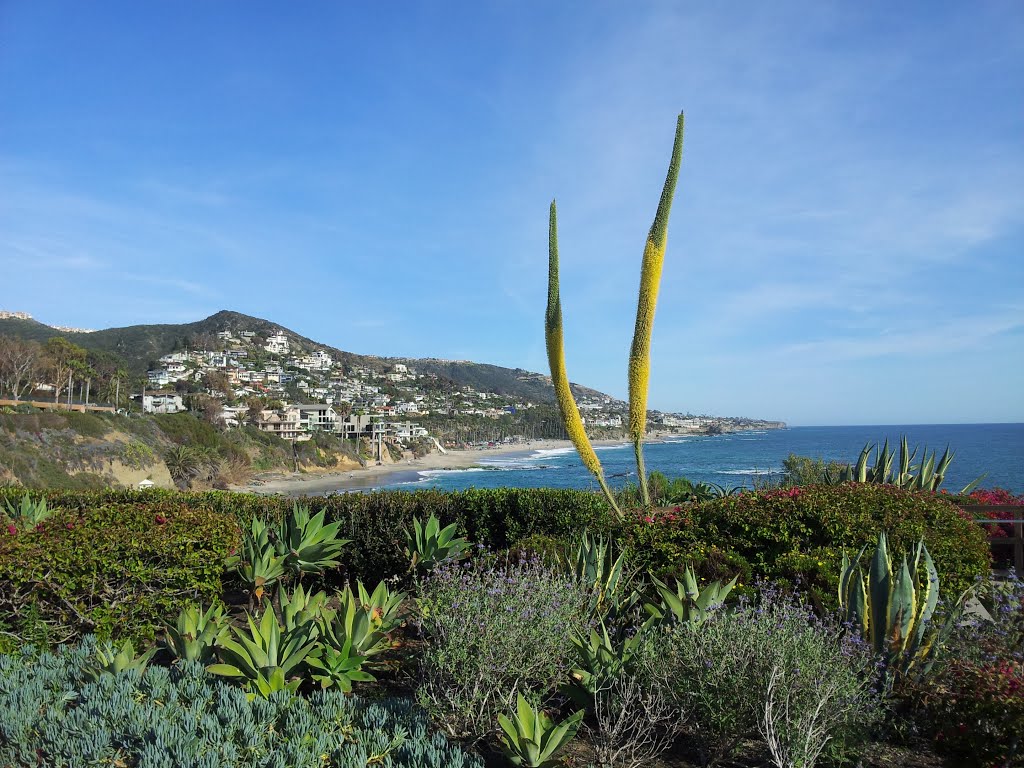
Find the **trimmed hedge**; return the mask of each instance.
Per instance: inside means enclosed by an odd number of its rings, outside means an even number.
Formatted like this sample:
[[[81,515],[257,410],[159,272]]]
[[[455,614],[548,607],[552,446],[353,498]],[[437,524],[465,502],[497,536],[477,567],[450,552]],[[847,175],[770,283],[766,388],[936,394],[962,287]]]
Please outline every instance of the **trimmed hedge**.
[[[112,490],[96,493],[56,491],[32,492],[34,497],[45,496],[51,507],[82,511],[107,503],[142,509],[168,505],[230,518],[244,527],[256,515],[277,520],[297,502],[309,504],[313,510],[327,509],[325,522],[342,521],[341,536],[353,540],[343,551],[344,576],[373,582],[405,572],[409,564],[402,553],[404,543],[403,532],[415,515],[423,519],[433,513],[445,524],[457,523],[461,535],[496,550],[506,549],[531,534],[568,535],[585,528],[606,531],[614,526],[603,498],[590,492],[571,490],[519,489],[470,490],[452,493],[433,490],[405,491],[381,491],[365,494],[338,494],[326,497],[287,498],[215,491],[195,493],[155,490]],[[20,489],[0,489],[0,507],[6,497],[16,504],[24,492]]]
[[[702,564],[703,575],[709,579],[739,571],[746,579],[761,577],[786,582],[800,581],[828,605],[834,603],[843,551],[853,558],[863,545],[872,551],[880,530],[887,531],[891,553],[902,553],[923,537],[937,567],[943,598],[955,599],[990,568],[990,552],[983,530],[944,497],[926,492],[912,492],[885,485],[851,483],[838,486],[816,486],[745,493],[679,509],[677,520],[648,523],[641,519],[630,523],[630,536],[635,564],[657,574],[672,575],[690,559]]]
[[[239,543],[238,525],[233,518],[202,505],[179,504],[173,497],[153,498],[144,503],[127,503],[108,498],[116,494],[63,492],[47,495],[52,503],[62,504],[35,530],[0,531],[0,651],[28,642],[51,646],[91,632],[103,637],[128,637],[144,643],[152,641],[163,619],[176,615],[185,601],[192,599],[208,604],[220,602],[225,558]]]

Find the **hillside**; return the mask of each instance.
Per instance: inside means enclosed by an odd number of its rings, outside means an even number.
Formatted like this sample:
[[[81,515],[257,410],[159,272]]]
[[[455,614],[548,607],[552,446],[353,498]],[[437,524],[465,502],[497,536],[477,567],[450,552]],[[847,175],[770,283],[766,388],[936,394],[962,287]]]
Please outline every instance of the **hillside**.
[[[124,360],[133,373],[142,374],[164,354],[196,346],[199,341],[225,331],[236,333],[250,331],[263,338],[279,332],[287,336],[294,347],[306,353],[325,351],[344,364],[384,371],[397,362],[404,363],[423,373],[432,373],[462,386],[536,402],[554,402],[554,393],[548,377],[537,373],[468,361],[448,361],[429,358],[387,358],[354,354],[315,341],[265,319],[224,310],[205,319],[185,324],[136,325],[84,333],[64,332],[30,319],[0,318],[0,334],[43,342],[54,336],[62,336],[84,349],[110,352]],[[573,390],[577,396],[600,398],[609,397],[595,390],[575,384]]]
[[[358,468],[363,462],[353,454],[352,447],[331,434],[319,433],[311,440],[294,444],[251,427],[221,431],[191,413],[128,416],[64,411],[60,412],[0,412],[0,486],[9,484],[41,488],[77,488],[134,487],[147,478],[159,487],[220,488],[247,480],[253,473],[270,471],[291,472],[296,469],[311,473]]]

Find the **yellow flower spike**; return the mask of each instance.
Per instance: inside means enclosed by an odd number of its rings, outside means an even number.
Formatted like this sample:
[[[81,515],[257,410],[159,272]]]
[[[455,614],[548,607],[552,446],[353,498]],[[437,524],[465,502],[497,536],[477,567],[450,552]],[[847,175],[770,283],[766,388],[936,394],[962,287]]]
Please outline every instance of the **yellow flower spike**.
[[[549,226],[549,253],[548,298],[545,320],[545,333],[546,347],[553,386],[564,426],[584,465],[596,478],[610,505],[617,516],[621,518],[622,514],[605,480],[601,464],[586,434],[578,408],[571,392],[566,372],[559,287],[556,204],[553,200],[550,207]]]
[[[645,507],[651,506],[643,454],[643,443],[646,427],[647,400],[650,370],[650,343],[667,239],[668,220],[676,186],[682,153],[684,125],[684,114],[678,116],[672,156],[657,211],[648,236],[643,256],[634,336],[630,353],[628,371],[630,432],[634,445],[642,502]]]

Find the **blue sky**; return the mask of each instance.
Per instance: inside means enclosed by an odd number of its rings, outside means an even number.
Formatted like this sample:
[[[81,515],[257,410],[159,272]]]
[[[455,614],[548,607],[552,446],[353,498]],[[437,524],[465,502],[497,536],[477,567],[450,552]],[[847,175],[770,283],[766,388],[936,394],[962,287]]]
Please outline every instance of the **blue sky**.
[[[666,171],[676,113],[687,112],[686,140],[654,333],[650,407],[821,424],[1024,421],[1024,8],[1019,1],[959,3],[407,2],[390,4],[218,2],[60,2],[9,0],[0,4],[0,308],[25,310],[47,323],[92,327],[198,320],[224,307],[270,319],[312,338],[361,354],[467,359],[546,372],[543,337],[549,201],[557,197],[569,378],[623,397],[640,257]]]

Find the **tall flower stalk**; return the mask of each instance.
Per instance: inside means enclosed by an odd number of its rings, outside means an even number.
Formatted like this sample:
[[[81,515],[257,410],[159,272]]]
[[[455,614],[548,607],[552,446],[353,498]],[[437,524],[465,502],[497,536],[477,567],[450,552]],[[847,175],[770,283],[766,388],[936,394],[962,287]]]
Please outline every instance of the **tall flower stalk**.
[[[684,128],[684,114],[679,113],[671,160],[655,217],[650,229],[643,255],[634,335],[629,358],[628,372],[629,394],[629,427],[634,446],[642,502],[645,508],[651,505],[643,453],[643,443],[645,435],[650,368],[650,346],[655,312],[667,240],[668,222],[681,162]]]
[[[643,453],[650,369],[650,346],[655,312],[667,240],[668,221],[681,163],[685,115],[679,113],[672,155],[656,214],[648,235],[642,262],[635,329],[628,364],[629,404],[629,429],[635,452],[642,504],[649,508],[651,504]],[[571,393],[565,368],[559,288],[556,208],[554,200],[550,209],[549,232],[549,267],[548,300],[545,321],[546,344],[553,385],[564,425],[585,467],[595,475],[614,512],[621,517],[621,512],[606,482],[602,468],[587,436],[575,401]]]
[[[594,474],[611,507],[620,518],[622,514],[604,476],[603,469],[586,433],[577,405],[571,391],[565,365],[562,316],[560,300],[558,267],[557,220],[556,202],[552,200],[549,217],[549,252],[548,297],[545,319],[545,335],[548,360],[557,403],[567,432],[585,467]]]

